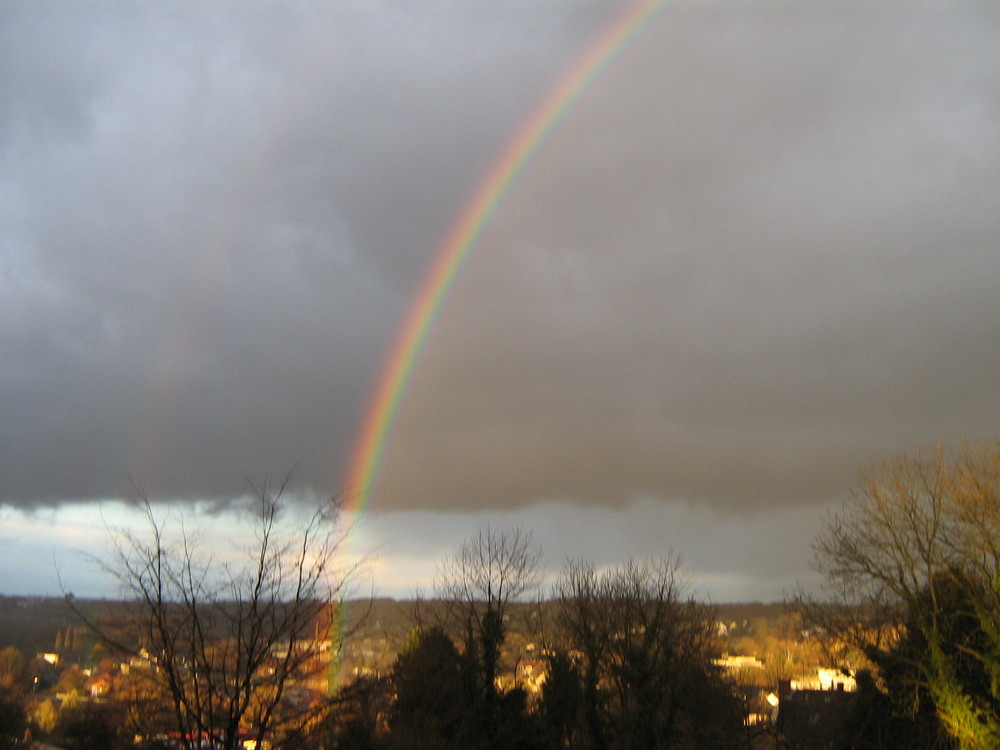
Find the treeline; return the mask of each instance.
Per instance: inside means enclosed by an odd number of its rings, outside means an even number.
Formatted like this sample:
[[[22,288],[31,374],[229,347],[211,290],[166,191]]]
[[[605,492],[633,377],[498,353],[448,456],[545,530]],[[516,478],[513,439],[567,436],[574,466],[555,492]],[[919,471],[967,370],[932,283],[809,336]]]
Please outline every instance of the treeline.
[[[0,647],[12,646],[27,654],[61,650],[74,646],[81,650],[87,648],[86,633],[78,634],[73,629],[80,627],[80,622],[66,605],[64,598],[0,596]],[[80,604],[90,611],[97,612],[104,608],[104,603],[98,600],[91,600]],[[67,628],[70,633],[70,641],[66,643]]]
[[[329,636],[337,636],[334,613],[285,596],[267,603],[258,598],[263,586],[256,579],[247,598],[232,599],[233,587],[214,589],[228,598],[212,600],[203,584],[186,591],[190,600],[180,607],[175,597],[116,609],[117,617],[87,620],[103,641],[107,672],[112,661],[123,665],[106,695],[89,701],[77,673],[61,675],[62,705],[51,698],[21,703],[30,708],[0,727],[8,745],[15,746],[26,730],[72,749],[126,747],[138,736],[145,747],[214,747],[235,750],[249,743],[301,750],[418,749],[677,748],[729,748],[742,746],[743,714],[735,686],[715,667],[717,623],[714,610],[687,597],[675,559],[629,563],[603,571],[584,561],[568,564],[544,607],[539,602],[538,544],[523,530],[498,531],[487,527],[465,542],[442,565],[434,601],[413,603],[411,633],[387,670],[354,678],[331,694],[325,688],[323,670],[335,669],[336,655],[322,651]],[[162,567],[176,583],[194,567],[182,558],[179,568]],[[160,590],[144,566],[141,583],[151,592]],[[298,609],[309,612],[288,628],[289,616]],[[144,549],[144,560],[161,559],[157,550]]]
[[[600,572],[588,563],[571,563],[560,578],[548,614],[533,625],[541,644],[537,657],[547,675],[534,695],[514,673],[504,673],[501,656],[511,623],[511,599],[505,597],[505,583],[512,593],[522,592],[526,570],[505,567],[503,557],[491,559],[501,570],[495,581],[480,544],[517,548],[509,539],[488,530],[479,536],[460,568],[465,579],[453,580],[470,596],[452,599],[442,620],[415,629],[386,676],[361,678],[344,692],[345,701],[325,729],[323,748],[525,748],[729,748],[745,746],[742,709],[734,686],[714,667],[716,622],[713,610],[684,597],[675,561],[630,563]],[[521,607],[520,616],[539,614]]]

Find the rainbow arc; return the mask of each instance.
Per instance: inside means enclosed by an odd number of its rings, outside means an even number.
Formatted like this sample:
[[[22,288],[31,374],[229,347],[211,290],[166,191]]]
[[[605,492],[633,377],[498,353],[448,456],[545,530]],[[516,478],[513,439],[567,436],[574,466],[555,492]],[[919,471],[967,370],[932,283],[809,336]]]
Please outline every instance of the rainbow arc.
[[[383,452],[402,398],[434,322],[444,307],[448,294],[486,227],[530,161],[581,95],[660,12],[670,4],[669,0],[640,0],[630,5],[605,28],[559,80],[497,158],[460,214],[434,258],[394,340],[368,407],[349,466],[344,489],[347,507],[356,511],[366,509],[374,488]]]

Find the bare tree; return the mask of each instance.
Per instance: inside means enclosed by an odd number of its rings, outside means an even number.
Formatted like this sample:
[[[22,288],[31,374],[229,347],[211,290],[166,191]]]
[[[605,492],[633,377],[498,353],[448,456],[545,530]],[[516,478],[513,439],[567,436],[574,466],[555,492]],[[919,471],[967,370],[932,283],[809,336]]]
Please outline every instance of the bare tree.
[[[850,500],[832,517],[816,543],[816,568],[827,576],[826,605],[807,601],[807,616],[821,615],[824,624],[843,644],[855,647],[876,662],[889,653],[908,653],[918,689],[928,691],[942,724],[963,750],[1000,747],[1000,442],[977,446],[966,446],[953,455],[939,447],[930,454],[900,455],[872,468]],[[913,648],[914,638],[919,638],[920,649]],[[907,649],[896,647],[906,639]]]
[[[716,678],[710,660],[715,630],[714,610],[687,597],[676,557],[640,563],[633,561],[599,572],[590,562],[569,562],[555,586],[558,647],[579,657],[582,733],[589,748],[644,747],[730,747],[740,723],[730,689]]]
[[[111,553],[97,564],[118,582],[126,599],[117,617],[99,622],[86,618],[77,606],[76,611],[109,646],[151,664],[146,674],[170,705],[173,726],[189,749],[204,741],[227,750],[236,750],[246,738],[279,747],[287,723],[301,724],[305,713],[318,708],[315,699],[325,696],[330,659],[338,647],[337,611],[353,569],[339,566],[336,556],[346,532],[337,525],[337,505],[325,503],[302,522],[281,502],[289,477],[278,488],[267,484],[254,490],[259,503],[252,542],[227,551],[215,534],[211,540],[181,524],[179,530],[170,529],[145,497],[138,498],[147,520],[145,532],[120,529],[110,531]]]
[[[584,732],[589,739],[589,747],[599,750],[607,746],[604,690],[611,640],[610,599],[606,596],[603,577],[599,575],[592,562],[570,561],[553,587],[557,606],[555,642],[546,645],[550,651],[574,652],[580,655],[581,697]]]
[[[494,718],[494,706],[497,695],[497,681],[502,647],[507,635],[513,605],[525,602],[538,591],[540,580],[538,567],[541,551],[531,533],[519,528],[499,531],[487,525],[461,544],[442,564],[435,583],[435,595],[449,603],[446,615],[448,630],[464,633],[467,659],[475,659],[480,675],[478,690],[483,702],[484,722],[488,725]]]
[[[538,567],[541,551],[531,532],[518,528],[500,531],[486,525],[474,535],[460,544],[454,553],[445,560],[439,570],[435,585],[435,595],[463,604],[464,611],[477,610],[485,604],[502,617],[506,615],[512,603],[525,600],[538,589],[540,581]]]

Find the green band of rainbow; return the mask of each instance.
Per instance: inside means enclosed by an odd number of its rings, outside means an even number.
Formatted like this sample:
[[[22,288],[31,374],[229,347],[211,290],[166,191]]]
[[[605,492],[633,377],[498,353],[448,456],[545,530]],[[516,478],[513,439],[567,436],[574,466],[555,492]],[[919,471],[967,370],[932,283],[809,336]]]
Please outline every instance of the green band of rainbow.
[[[386,440],[390,433],[398,407],[425,341],[453,283],[488,222],[532,157],[580,95],[656,14],[668,4],[668,0],[640,0],[631,5],[604,30],[553,89],[496,160],[435,256],[391,349],[369,407],[349,467],[345,489],[347,506],[360,511],[366,507],[371,496]]]

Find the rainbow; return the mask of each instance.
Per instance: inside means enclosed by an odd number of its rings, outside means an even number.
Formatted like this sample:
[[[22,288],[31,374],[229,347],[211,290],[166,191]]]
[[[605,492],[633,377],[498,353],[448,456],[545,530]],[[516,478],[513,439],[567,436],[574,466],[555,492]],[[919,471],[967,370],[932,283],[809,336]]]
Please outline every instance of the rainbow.
[[[638,0],[627,7],[591,44],[561,78],[497,158],[448,234],[442,248],[437,252],[393,343],[370,402],[349,466],[344,490],[346,506],[358,512],[366,507],[370,498],[385,445],[401,400],[424,344],[454,282],[486,226],[532,157],[584,91],[670,0]]]

